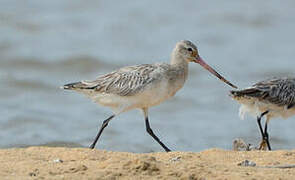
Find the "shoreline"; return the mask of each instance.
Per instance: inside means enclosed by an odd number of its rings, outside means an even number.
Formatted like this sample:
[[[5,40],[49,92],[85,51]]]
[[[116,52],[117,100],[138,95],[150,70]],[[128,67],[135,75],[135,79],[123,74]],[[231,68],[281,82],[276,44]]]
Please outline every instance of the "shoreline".
[[[1,162],[0,165],[0,174],[2,178],[7,179],[106,179],[197,179],[195,180],[215,179],[295,179],[295,150],[257,151],[236,151],[217,149],[210,149],[199,152],[170,152],[142,153],[114,152],[96,149],[92,150],[85,148],[73,148],[32,146],[34,147],[21,148],[0,149]],[[247,159],[250,163],[244,163]]]

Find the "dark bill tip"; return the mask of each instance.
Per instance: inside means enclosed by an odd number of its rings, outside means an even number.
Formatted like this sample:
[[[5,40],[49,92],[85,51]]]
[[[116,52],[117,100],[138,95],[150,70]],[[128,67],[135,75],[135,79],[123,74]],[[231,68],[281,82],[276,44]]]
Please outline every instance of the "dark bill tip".
[[[199,57],[194,61],[199,64],[214,75],[219,78],[219,79],[227,84],[232,87],[236,89],[237,89],[237,86],[234,85],[223,77],[218,73],[211,67],[206,63],[203,61],[201,57]]]

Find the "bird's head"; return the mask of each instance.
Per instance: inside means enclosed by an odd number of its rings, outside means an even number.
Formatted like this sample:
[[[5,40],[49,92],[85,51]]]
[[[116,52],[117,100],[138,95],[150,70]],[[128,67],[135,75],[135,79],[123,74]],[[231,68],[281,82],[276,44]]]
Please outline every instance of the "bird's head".
[[[197,47],[191,42],[186,40],[183,40],[179,42],[176,44],[175,50],[174,48],[175,53],[187,62],[196,62],[196,60],[200,58]]]
[[[192,62],[200,64],[201,66],[213,74],[217,77],[222,81],[234,88],[238,88],[237,87],[228,81],[218,73],[204,61],[203,60],[199,55],[197,47],[191,42],[187,40],[182,40],[176,44],[176,46],[174,50],[174,56],[175,54],[177,58],[184,59],[187,63]]]

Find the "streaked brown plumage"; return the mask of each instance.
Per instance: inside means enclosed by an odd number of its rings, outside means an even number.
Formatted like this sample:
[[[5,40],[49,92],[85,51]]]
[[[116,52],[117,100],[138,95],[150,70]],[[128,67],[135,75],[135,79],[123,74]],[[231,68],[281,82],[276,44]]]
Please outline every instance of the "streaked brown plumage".
[[[169,73],[169,64],[164,63],[158,64],[146,64],[131,66],[120,68],[120,69],[101,76],[92,81],[87,80],[75,83],[71,85],[67,85],[70,89],[92,90],[103,93],[114,94],[121,96],[131,96],[138,93],[142,90],[148,85],[154,81],[159,80],[165,76],[162,72]],[[176,77],[178,76],[173,76]]]
[[[231,91],[232,95],[236,97],[250,97],[257,98],[268,103],[276,104],[278,106],[283,106],[292,107],[295,102],[295,79],[293,78],[275,78],[263,81],[262,81],[255,84],[251,87],[240,91]]]

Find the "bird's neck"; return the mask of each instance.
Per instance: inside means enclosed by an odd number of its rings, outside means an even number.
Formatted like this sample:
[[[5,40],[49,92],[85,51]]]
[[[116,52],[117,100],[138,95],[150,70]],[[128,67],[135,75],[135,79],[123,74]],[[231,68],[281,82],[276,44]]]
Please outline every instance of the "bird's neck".
[[[171,69],[173,69],[173,71],[178,78],[178,75],[180,79],[184,79],[184,82],[187,78],[188,72],[188,63],[184,58],[180,56],[176,53],[174,54],[172,53],[170,64],[171,65]],[[180,78],[181,77],[183,78]]]
[[[176,61],[176,62],[172,60],[171,60],[170,64],[173,69],[177,69],[181,71],[187,72],[188,70],[188,64],[185,60],[183,61]]]
[[[188,66],[188,63],[185,58],[180,55],[174,51],[173,51],[171,55],[170,65],[171,63],[171,65],[182,66]]]

